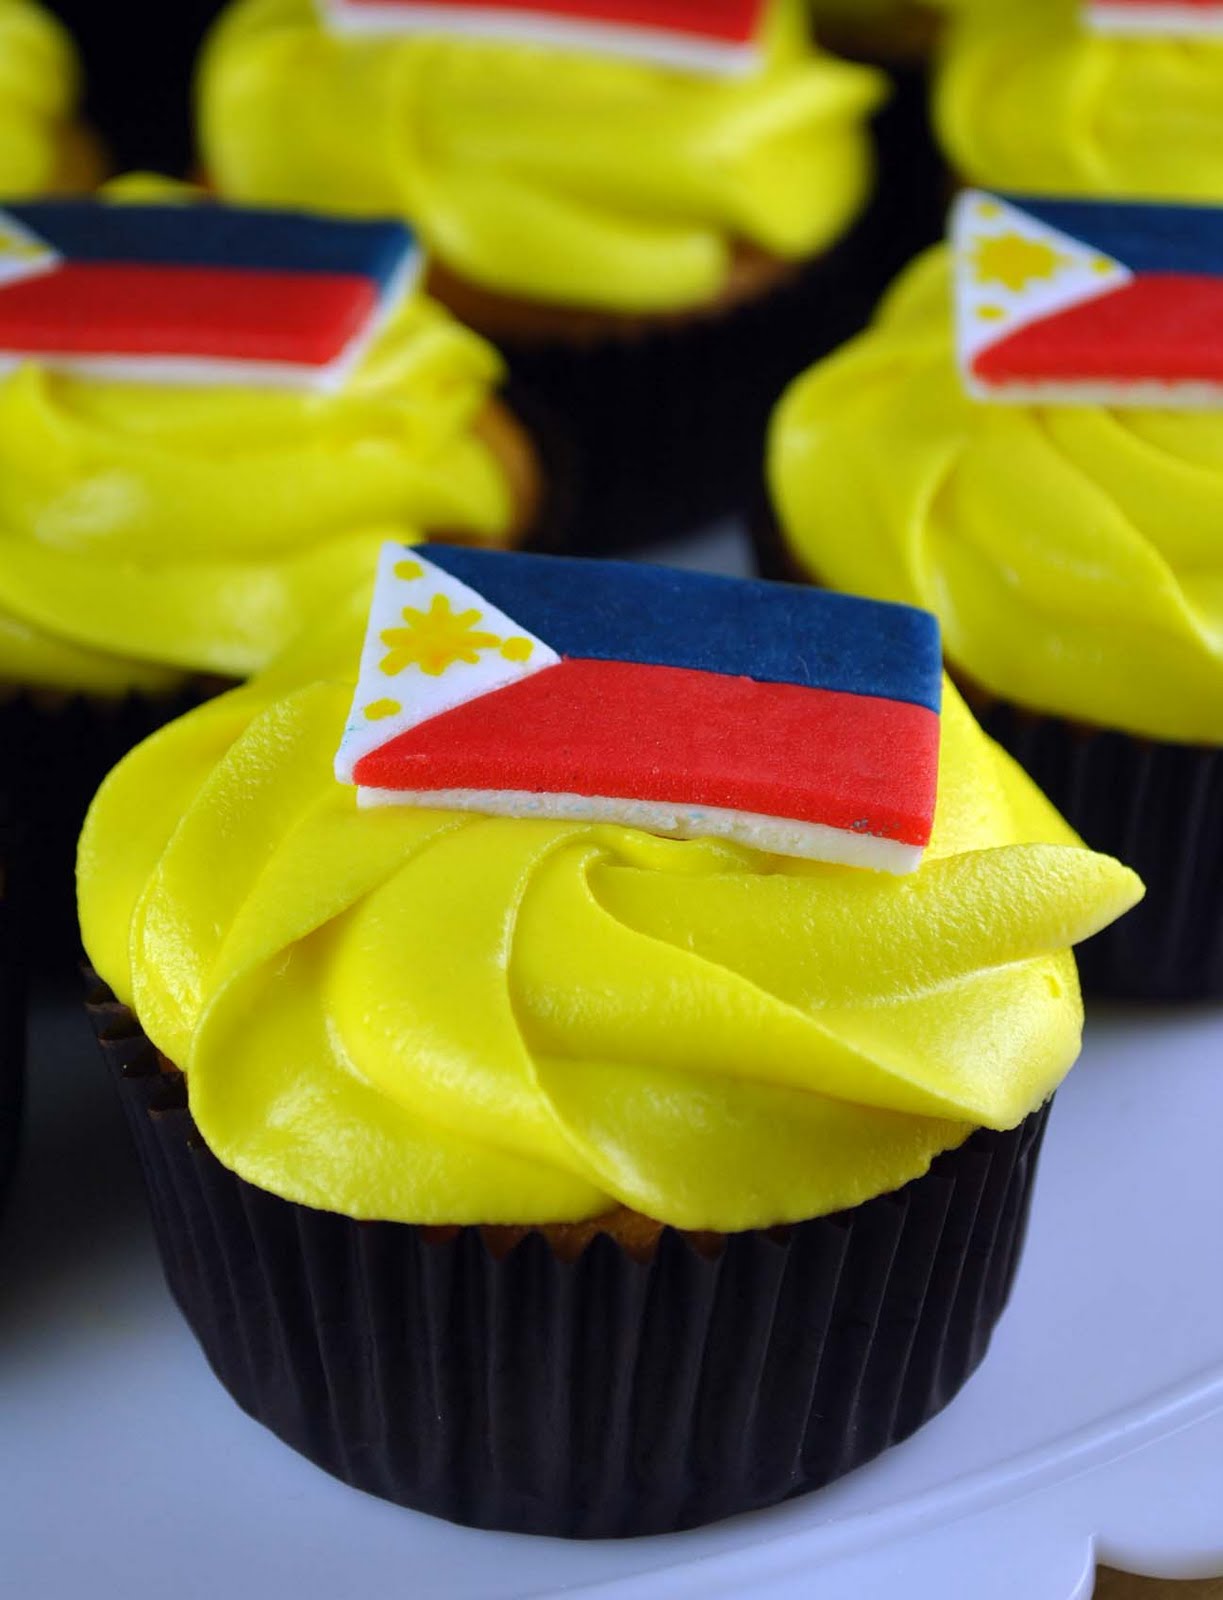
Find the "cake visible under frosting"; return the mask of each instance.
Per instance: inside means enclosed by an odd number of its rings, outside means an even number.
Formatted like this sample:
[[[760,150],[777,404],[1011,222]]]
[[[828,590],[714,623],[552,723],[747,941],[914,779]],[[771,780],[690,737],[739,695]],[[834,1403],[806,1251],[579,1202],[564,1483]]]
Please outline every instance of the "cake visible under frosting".
[[[30,361],[0,377],[0,682],[104,694],[167,688],[186,672],[242,677],[268,663],[320,601],[351,585],[353,571],[371,570],[382,540],[421,531],[491,543],[511,543],[526,531],[512,457],[531,454],[524,434],[494,399],[505,370],[497,352],[419,293],[404,298],[351,376],[334,392],[132,383],[59,373]],[[116,199],[165,199],[184,192],[154,180],[126,180],[112,191]]]
[[[243,1178],[287,1199],[356,1216],[423,1223],[576,1222],[620,1205],[687,1229],[744,1230],[827,1213],[901,1186],[976,1127],[1011,1128],[1045,1101],[1078,1056],[1082,1014],[1071,944],[1102,928],[1141,897],[1137,878],[1113,860],[1090,853],[948,690],[934,835],[921,869],[909,878],[768,856],[714,841],[674,842],[619,826],[486,818],[405,808],[364,811],[331,769],[352,694],[367,596],[359,595],[331,630],[304,639],[272,672],[165,729],[127,759],[105,783],[82,836],[79,880],[83,933],[92,961],[167,1058],[185,1070],[192,1112],[210,1149]]]
[[[435,37],[355,38],[326,33],[315,0],[239,0],[223,18],[203,56],[200,83],[201,135],[209,175],[220,191],[246,201],[308,204],[347,212],[405,215],[451,272],[501,294],[568,306],[636,313],[681,311],[717,302],[728,286],[737,246],[745,243],[788,261],[816,255],[840,237],[863,207],[873,176],[867,119],[885,95],[879,74],[818,53],[799,0],[774,0],[761,69],[743,78],[686,73],[608,55]]]
[[[968,398],[954,353],[949,257],[941,248],[915,263],[897,285],[870,331],[795,382],[775,415],[770,442],[770,479],[791,554],[803,570],[836,587],[929,608],[940,617],[948,658],[984,688],[1023,706],[1164,740],[1223,744],[1223,413],[982,403]]]
[[[947,33],[935,94],[936,119],[943,146],[961,178],[989,187],[1048,194],[1093,195],[1214,202],[1223,194],[1223,42],[1217,39],[1114,37],[1086,28],[1080,0],[955,0],[956,19]]]

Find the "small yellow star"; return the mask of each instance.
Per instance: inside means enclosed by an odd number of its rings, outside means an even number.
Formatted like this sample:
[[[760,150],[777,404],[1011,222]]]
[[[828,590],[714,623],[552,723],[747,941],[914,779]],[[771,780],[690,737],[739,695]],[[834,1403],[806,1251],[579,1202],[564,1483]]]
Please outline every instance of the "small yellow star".
[[[401,703],[393,699],[384,698],[373,701],[365,707],[364,716],[371,721],[379,721],[397,715],[402,709]]]
[[[35,260],[48,253],[45,245],[18,234],[3,232],[0,235],[0,258],[23,260]]]
[[[501,654],[505,660],[512,662],[526,662],[530,657],[534,648],[532,641],[523,637],[511,637],[501,645]]]
[[[414,663],[427,675],[439,677],[454,663],[478,664],[480,651],[502,648],[502,639],[494,634],[477,630],[483,614],[474,608],[458,613],[453,610],[447,596],[436,594],[427,613],[409,606],[401,612],[407,627],[384,630],[380,636],[389,651],[380,666],[384,673],[392,677]]]
[[[404,560],[396,563],[393,569],[394,576],[402,580],[410,581],[421,577],[424,570],[420,562],[413,560]]]
[[[1054,278],[1066,259],[1048,243],[1012,233],[982,238],[977,241],[974,265],[978,284],[999,284],[1012,291],[1020,291],[1036,280]]]

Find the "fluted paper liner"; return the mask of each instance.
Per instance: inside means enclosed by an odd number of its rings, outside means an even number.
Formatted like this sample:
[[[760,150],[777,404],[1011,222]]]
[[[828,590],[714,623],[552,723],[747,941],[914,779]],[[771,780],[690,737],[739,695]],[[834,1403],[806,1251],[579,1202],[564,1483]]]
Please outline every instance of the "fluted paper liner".
[[[697,1241],[666,1228],[647,1260],[634,1259],[602,1233],[573,1260],[561,1260],[537,1231],[500,1255],[480,1228],[440,1230],[390,1223],[365,1223],[287,1203],[243,1182],[212,1157],[190,1119],[182,1076],[165,1067],[131,1015],[99,988],[89,1009],[136,1139],[168,1283],[216,1374],[240,1405],[295,1449],[346,1482],[404,1505],[474,1526],[579,1538],[664,1533],[775,1503],[830,1482],[910,1434],[954,1396],[982,1358],[1014,1281],[1047,1107],[1010,1133],[979,1132],[904,1189],[837,1215],[792,1227]]]
[[[90,801],[106,774],[135,744],[206,698],[215,686],[201,678],[180,693],[154,697],[133,694],[113,701],[81,694],[45,694],[19,690],[0,694],[0,806],[7,806],[13,819],[12,903],[23,950],[35,969],[72,971],[79,951],[74,878],[77,841]]]

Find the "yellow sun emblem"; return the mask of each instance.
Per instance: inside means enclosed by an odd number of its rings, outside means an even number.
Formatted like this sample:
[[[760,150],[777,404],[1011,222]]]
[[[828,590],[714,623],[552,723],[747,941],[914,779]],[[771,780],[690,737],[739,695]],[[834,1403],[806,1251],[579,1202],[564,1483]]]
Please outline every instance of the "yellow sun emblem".
[[[1016,232],[984,238],[977,241],[974,265],[977,281],[982,285],[999,284],[1012,291],[1022,291],[1030,282],[1054,277],[1067,260],[1053,246],[1043,241],[1030,239]]]
[[[533,648],[531,641],[518,636],[505,640],[496,634],[478,629],[483,613],[473,608],[460,612],[454,611],[446,595],[436,594],[427,612],[408,606],[401,615],[407,626],[384,630],[379,637],[389,649],[381,664],[382,671],[389,676],[396,675],[415,664],[427,675],[440,678],[450,666],[460,662],[473,665],[478,663],[481,651],[498,650],[508,661],[523,662],[529,659]]]

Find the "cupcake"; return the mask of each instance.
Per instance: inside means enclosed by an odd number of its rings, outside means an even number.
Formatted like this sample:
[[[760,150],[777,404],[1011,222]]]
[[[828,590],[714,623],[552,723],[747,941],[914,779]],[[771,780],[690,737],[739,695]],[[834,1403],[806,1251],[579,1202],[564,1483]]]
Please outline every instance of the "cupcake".
[[[555,5],[559,35],[541,37],[537,18],[504,22],[502,39],[444,31],[447,6],[381,5],[382,32],[359,31],[370,0],[239,0],[223,17],[202,58],[198,92],[202,155],[210,180],[222,194],[260,203],[309,203],[343,212],[404,214],[432,252],[429,286],[460,318],[505,349],[513,370],[570,422],[586,471],[577,529],[590,547],[677,533],[745,503],[756,489],[766,409],[785,379],[862,322],[904,251],[884,193],[876,195],[869,120],[886,96],[879,73],[824,55],[812,41],[800,0],[742,4],[741,43],[732,49],[700,6],[674,8],[674,31],[690,30],[696,45],[641,25],[641,17],[595,35]],[[470,9],[454,6],[454,30],[470,20]]]
[[[35,848],[23,854],[41,902],[48,883],[61,884],[71,925],[70,856],[90,794],[109,766],[146,731],[217,687],[252,674],[279,652],[313,607],[370,565],[388,529],[422,530],[481,543],[516,544],[538,531],[548,510],[545,477],[528,431],[497,393],[504,371],[498,354],[411,286],[419,255],[403,226],[252,212],[183,200],[183,192],[143,181],[122,185],[111,200],[13,206],[0,220],[0,237],[31,269],[0,288],[0,347],[17,359],[0,378],[0,728],[9,756],[2,777]]]
[[[1150,893],[1139,913],[1083,951],[1084,983],[1097,992],[1167,999],[1223,995],[1223,559],[1217,533],[1223,510],[1223,422],[1217,382],[1193,380],[1223,360],[1195,283],[1211,298],[1210,278],[1159,272],[1172,250],[1185,269],[1207,267],[1223,214],[1163,208],[1014,201],[967,195],[958,214],[969,230],[959,254],[961,342],[974,359],[957,358],[952,254],[934,250],[902,276],[870,331],[796,382],[782,401],[770,431],[769,471],[787,571],[839,588],[932,608],[941,620],[950,666],[987,729],[1013,751],[1091,846],[1122,855],[1143,875]]]
[[[989,187],[1047,194],[1216,202],[1223,193],[1223,36],[1177,31],[1191,7],[1159,5],[1125,8],[1146,18],[1148,33],[1118,33],[1094,23],[1083,0],[957,0],[946,37],[936,91],[936,122],[947,157],[962,179]]]
[[[665,1532],[772,1503],[826,1483],[905,1436],[949,1401],[983,1356],[1015,1273],[1047,1104],[1080,1049],[1081,1007],[1071,946],[1122,913],[1142,892],[1129,870],[1086,849],[948,687],[940,715],[937,633],[925,614],[793,587],[543,556],[393,546],[383,556],[363,650],[364,598],[337,612],[268,673],[155,734],[108,777],[85,825],[78,866],[83,937],[100,980],[92,1011],[136,1138],[169,1284],[220,1380],[244,1409],[331,1473],[385,1498],[474,1525],[577,1537]]]
[[[0,0],[0,194],[8,197],[91,189],[101,176],[100,153],[77,117],[80,92],[79,67],[70,37],[52,16],[31,0]]]

